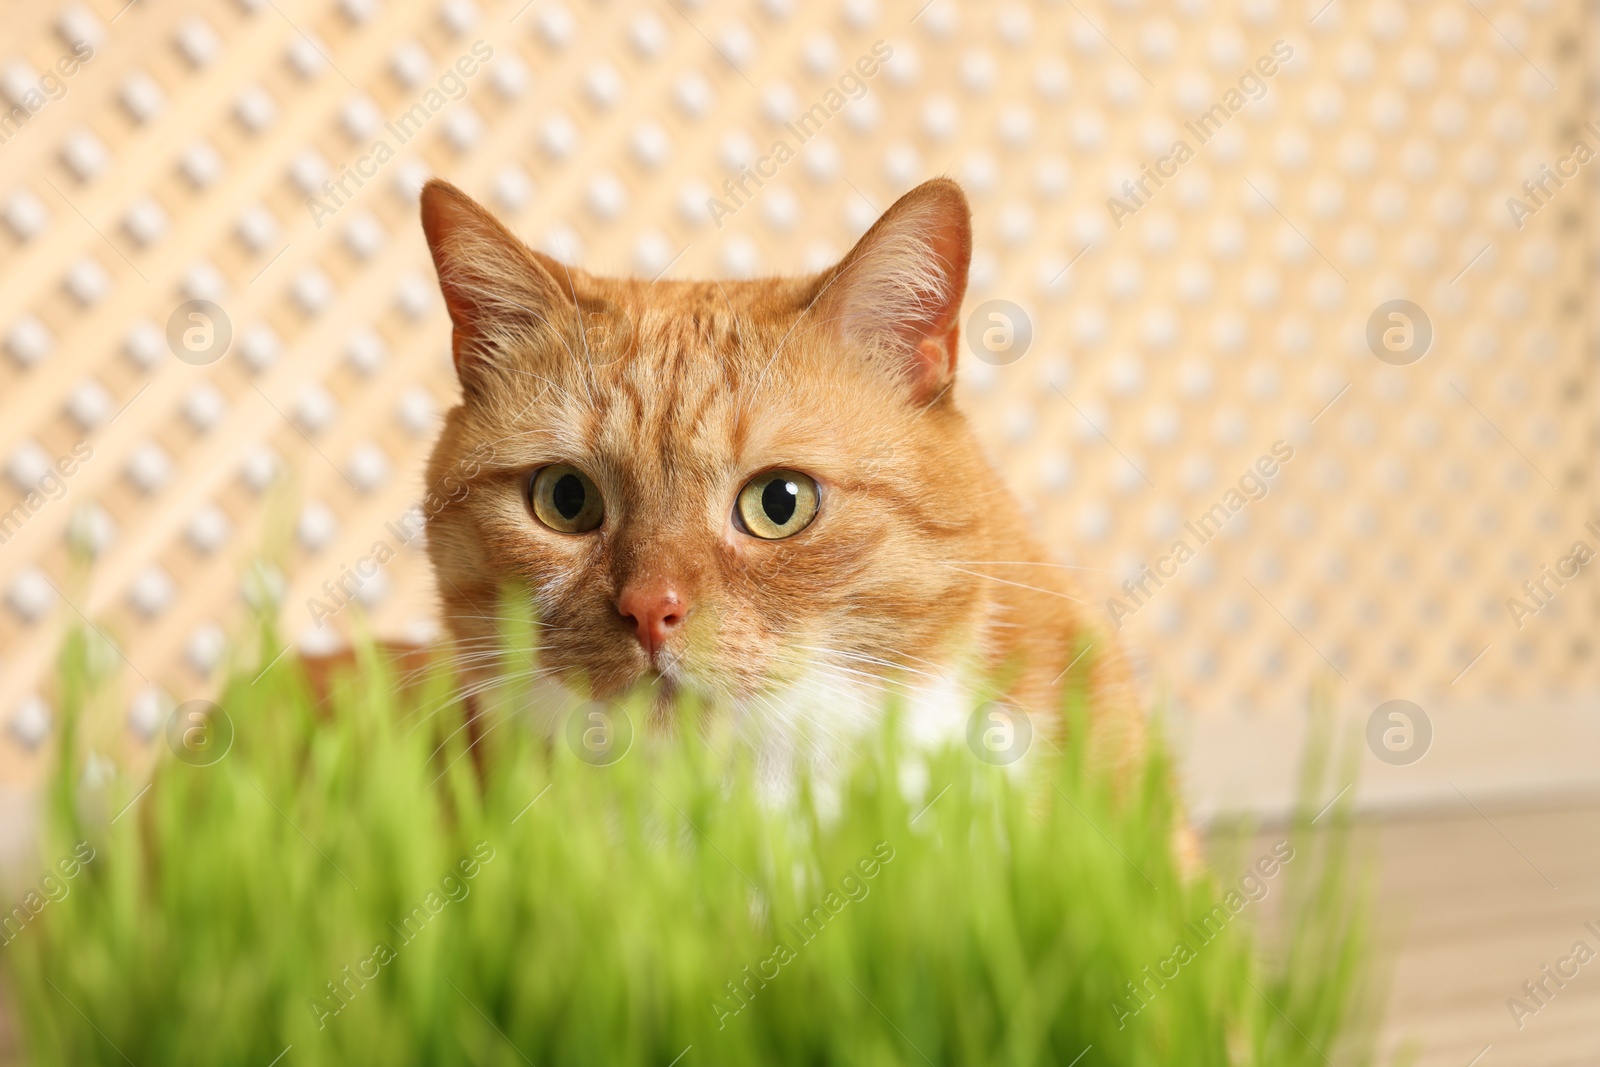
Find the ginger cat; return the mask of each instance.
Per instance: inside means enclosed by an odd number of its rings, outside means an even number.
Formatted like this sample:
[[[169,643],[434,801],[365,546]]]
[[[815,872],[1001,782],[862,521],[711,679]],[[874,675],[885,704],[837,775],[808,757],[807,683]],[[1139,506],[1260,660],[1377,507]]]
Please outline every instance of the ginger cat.
[[[1049,730],[1067,676],[1089,687],[1094,720],[1123,752],[1138,744],[1142,726],[1121,652],[1091,627],[1088,608],[1029,534],[1020,508],[984,455],[952,392],[971,249],[970,209],[958,185],[940,178],[897,200],[838,265],[814,276],[723,282],[654,282],[596,277],[530,249],[458,188],[433,180],[421,192],[422,223],[453,325],[453,354],[464,397],[449,415],[428,467],[429,488],[441,502],[428,521],[428,550],[439,581],[445,620],[469,677],[486,672],[498,594],[509,580],[531,590],[540,627],[539,675],[576,699],[614,696],[640,683],[655,684],[665,711],[674,692],[691,690],[732,716],[742,734],[785,744],[810,731],[834,736],[871,717],[889,691],[907,694],[911,715],[941,716],[959,732],[976,704],[971,683],[981,671],[1014,667],[1006,697]]]

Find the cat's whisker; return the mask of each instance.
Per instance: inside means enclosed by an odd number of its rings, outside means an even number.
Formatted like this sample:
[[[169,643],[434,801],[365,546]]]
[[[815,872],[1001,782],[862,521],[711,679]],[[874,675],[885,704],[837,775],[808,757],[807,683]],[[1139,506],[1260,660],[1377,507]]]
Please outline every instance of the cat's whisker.
[[[839,656],[859,661],[883,666],[896,671],[902,671],[935,680],[941,680],[939,675],[889,660],[861,653],[818,646],[796,645],[800,649],[826,655]]]
[[[1087,604],[1082,598],[1063,593],[1009,580],[977,571],[973,571],[947,564],[952,569],[968,575],[1050,596],[1080,604]]]
[[[1032,566],[1066,570],[1106,573],[1106,568],[1072,565],[1049,562],[1020,560],[941,560],[936,562],[946,566],[955,565],[984,566]]]

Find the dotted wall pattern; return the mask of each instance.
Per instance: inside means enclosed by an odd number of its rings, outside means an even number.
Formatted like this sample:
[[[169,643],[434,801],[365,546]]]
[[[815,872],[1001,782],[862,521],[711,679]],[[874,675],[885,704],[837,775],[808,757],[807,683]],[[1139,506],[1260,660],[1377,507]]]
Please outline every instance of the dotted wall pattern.
[[[976,211],[963,399],[1046,540],[1173,701],[1187,709],[1299,714],[1312,678],[1331,677],[1353,704],[1545,699],[1595,691],[1595,583],[1574,545],[1600,549],[1592,488],[1586,155],[1600,140],[1586,113],[1583,11],[1575,4],[1457,0],[893,2],[214,0],[87,0],[9,7],[0,56],[0,507],[0,780],[37,781],[58,724],[52,660],[65,627],[92,618],[119,696],[93,726],[107,750],[152,750],[175,703],[210,693],[250,606],[278,599],[285,633],[310,650],[338,644],[362,615],[383,635],[429,639],[434,597],[412,510],[439,412],[454,402],[447,324],[415,217],[418,186],[435,173],[479,196],[535,245],[592,269],[658,277],[790,273],[828,265],[903,191],[937,173],[961,179]]]

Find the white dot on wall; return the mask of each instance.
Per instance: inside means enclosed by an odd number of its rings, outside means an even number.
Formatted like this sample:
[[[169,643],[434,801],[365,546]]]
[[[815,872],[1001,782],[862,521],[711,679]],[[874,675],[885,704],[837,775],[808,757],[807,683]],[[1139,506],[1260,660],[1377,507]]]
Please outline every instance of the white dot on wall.
[[[180,167],[191,184],[197,189],[205,189],[219,181],[225,170],[225,165],[219,153],[209,142],[202,139],[193,143],[185,150],[180,159]]]
[[[153,618],[163,613],[170,605],[176,594],[175,586],[169,574],[158,566],[153,565],[143,569],[134,579],[128,590],[129,601],[138,612],[147,618]]]
[[[637,274],[653,280],[659,277],[671,264],[676,253],[668,237],[660,230],[650,230],[637,235],[634,248],[634,268]]]
[[[25,440],[17,445],[7,457],[6,468],[7,475],[13,485],[20,493],[26,494],[38,490],[40,481],[51,471],[52,462],[48,453],[37,441]]]
[[[110,160],[110,154],[103,142],[89,129],[78,129],[68,135],[62,146],[62,159],[79,180],[90,181],[104,171]]]
[[[497,172],[493,182],[492,190],[494,199],[503,210],[512,213],[520,212],[526,207],[534,192],[533,182],[525,170],[515,163],[508,163]]]
[[[764,219],[773,230],[782,233],[789,233],[799,224],[802,214],[802,208],[798,197],[792,189],[786,185],[780,184],[765,188],[762,200],[762,214]]]
[[[437,295],[437,287],[434,281],[420,273],[408,271],[395,280],[395,305],[406,317],[414,321],[422,319],[434,305]]]
[[[186,528],[186,537],[192,547],[201,555],[210,555],[225,543],[231,532],[231,523],[226,514],[216,504],[206,503],[192,517]]]
[[[634,129],[631,139],[631,146],[635,159],[643,166],[652,170],[658,169],[667,163],[671,156],[671,141],[670,136],[664,126],[652,120],[645,120]]]
[[[992,191],[998,182],[999,166],[994,157],[988,153],[980,150],[969,153],[962,161],[961,180],[969,192],[981,196]]]
[[[158,202],[147,196],[139,196],[131,202],[123,218],[123,228],[142,246],[148,247],[158,241],[168,232],[169,222],[167,214]]]
[[[156,365],[167,352],[164,335],[160,328],[154,323],[148,320],[143,320],[134,323],[125,337],[123,349],[127,357],[142,369],[148,370]]]
[[[816,77],[829,77],[836,76],[841,62],[841,53],[837,44],[828,34],[819,32],[808,37],[802,47],[802,59],[808,71]]]
[[[598,218],[607,221],[617,218],[627,209],[629,200],[627,188],[616,175],[608,171],[600,171],[590,179],[587,191],[587,201],[590,209]]]
[[[356,372],[364,377],[371,376],[381,369],[386,361],[388,348],[380,334],[370,328],[362,327],[353,332],[347,341],[345,351],[346,361]]]
[[[992,54],[982,49],[972,49],[964,52],[958,63],[959,77],[964,88],[972,95],[981,95],[993,88],[998,76],[998,66]]]
[[[67,270],[67,289],[82,306],[89,307],[102,301],[110,289],[110,276],[100,262],[92,256],[83,256]]]
[[[436,406],[432,396],[424,387],[416,386],[403,393],[400,398],[397,412],[402,426],[415,436],[420,436],[432,430],[436,414]]]
[[[383,248],[387,241],[387,234],[381,222],[370,212],[363,210],[355,213],[344,230],[344,244],[357,259],[364,261],[369,260]]]
[[[823,135],[818,135],[806,143],[801,152],[802,165],[810,178],[819,183],[830,181],[839,175],[842,165],[842,151],[834,140]]]
[[[148,73],[141,70],[134,70],[126,76],[120,88],[119,101],[132,119],[137,123],[144,124],[156,118],[165,107],[166,97],[161,87]]]
[[[673,95],[675,102],[686,118],[697,120],[705,117],[715,103],[715,93],[709,82],[696,71],[686,71],[674,82]]]
[[[761,90],[761,109],[764,116],[769,122],[779,125],[789,122],[802,112],[802,107],[799,95],[793,86],[786,82],[779,81],[768,84]]]
[[[580,141],[580,135],[576,124],[564,114],[556,113],[547,117],[541,126],[538,137],[540,146],[547,156],[554,161],[561,161],[571,156],[577,148]]]
[[[7,197],[1,212],[7,226],[19,240],[26,242],[42,233],[49,222],[49,213],[42,201],[28,189],[24,188],[15,191]]]
[[[281,460],[269,446],[259,445],[247,452],[241,468],[241,475],[248,486],[257,493],[264,492],[276,479],[282,468]]]
[[[275,364],[281,353],[282,347],[281,342],[273,329],[263,324],[255,324],[245,330],[239,342],[240,356],[255,373],[263,373]]]
[[[646,11],[634,16],[629,25],[629,39],[636,52],[643,58],[652,59],[659,57],[666,48],[668,41],[668,33],[665,23],[654,13]]]
[[[205,622],[194,630],[185,644],[185,661],[199,676],[206,677],[220,664],[226,651],[226,636],[221,626],[214,622]]]
[[[280,226],[277,218],[265,205],[256,204],[247,208],[240,216],[236,225],[236,232],[242,241],[255,252],[263,252],[275,243],[280,232]]]
[[[57,599],[55,588],[41,569],[34,565],[25,565],[16,572],[6,590],[6,600],[12,611],[25,622],[31,623],[40,620],[50,609]]]
[[[48,704],[38,695],[28,695],[21,700],[9,719],[8,728],[15,739],[22,745],[30,750],[39,747],[49,735],[53,722],[53,715]]]
[[[373,136],[384,121],[383,113],[373,99],[362,92],[348,98],[340,110],[340,119],[343,130],[352,141],[363,141]]]
[[[867,134],[876,131],[882,123],[883,105],[878,97],[870,95],[849,101],[844,110],[844,116],[848,125],[859,134]]]
[[[374,442],[368,441],[357,445],[351,454],[346,466],[347,475],[357,488],[365,492],[370,492],[382,487],[387,481],[390,473],[390,461],[383,449]]]
[[[317,35],[302,32],[296,34],[288,44],[286,54],[290,64],[301,78],[310,79],[322,72],[327,65],[327,47]]]
[[[199,383],[192,387],[184,398],[183,409],[185,417],[197,431],[205,432],[215,427],[227,413],[228,407],[227,402],[221,391],[209,383]]]
[[[154,686],[147,686],[138,691],[130,703],[127,718],[128,729],[143,742],[148,743],[156,737],[175,706],[170,696]]]
[[[218,302],[227,295],[227,279],[214,264],[202,258],[190,265],[183,275],[182,286],[185,296],[192,300],[207,300]]]
[[[235,100],[234,109],[234,116],[249,133],[258,134],[265,131],[276,121],[279,111],[275,98],[263,87],[259,85],[246,86]]]
[[[884,152],[883,164],[885,177],[897,188],[908,188],[921,174],[923,170],[922,159],[914,146],[905,142],[896,142],[889,145]]]
[[[23,367],[31,367],[49,356],[54,348],[54,335],[42,321],[30,313],[25,313],[8,330],[5,339],[5,348],[14,361]]]
[[[106,27],[89,8],[79,3],[69,3],[62,6],[55,23],[58,36],[68,47],[85,44],[93,48],[101,47],[106,38]]]
[[[741,235],[736,235],[728,238],[723,247],[720,259],[724,268],[731,277],[744,279],[756,276],[760,271],[761,262],[759,249],[753,241]]]
[[[68,396],[65,408],[81,430],[89,431],[101,425],[111,414],[113,402],[111,395],[99,381],[93,378],[87,378],[77,384]]]
[[[446,117],[444,125],[444,137],[458,153],[467,153],[481,141],[486,128],[485,121],[477,110],[467,103],[462,102]]]
[[[327,546],[338,533],[338,521],[331,509],[321,502],[312,500],[306,503],[302,509],[296,525],[296,536],[303,547],[310,552],[316,552]]]
[[[126,468],[127,475],[137,488],[147,494],[152,494],[164,487],[172,475],[173,463],[168,453],[157,442],[147,441],[135,446],[130,454]]]
[[[338,415],[338,405],[332,395],[319,383],[308,383],[301,388],[295,400],[292,410],[295,422],[308,434],[315,435],[327,429]]]

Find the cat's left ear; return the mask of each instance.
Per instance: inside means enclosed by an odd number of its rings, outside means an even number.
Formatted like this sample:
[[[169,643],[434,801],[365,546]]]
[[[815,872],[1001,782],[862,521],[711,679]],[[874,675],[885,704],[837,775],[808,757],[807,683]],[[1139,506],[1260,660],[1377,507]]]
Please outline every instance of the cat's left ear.
[[[563,328],[573,318],[575,305],[554,277],[559,265],[528,248],[486,210],[453,185],[432,179],[421,190],[420,207],[422,227],[438,273],[441,290],[453,324],[453,353],[459,379],[469,396],[482,390],[508,364],[540,348],[557,344]]]
[[[823,276],[814,314],[834,328],[846,343],[862,346],[889,362],[912,386],[914,399],[925,403],[946,391],[953,380],[960,340],[960,314],[971,258],[971,219],[967,200],[957,183],[944,178],[928,181],[903,196],[884,213],[839,265]]]

